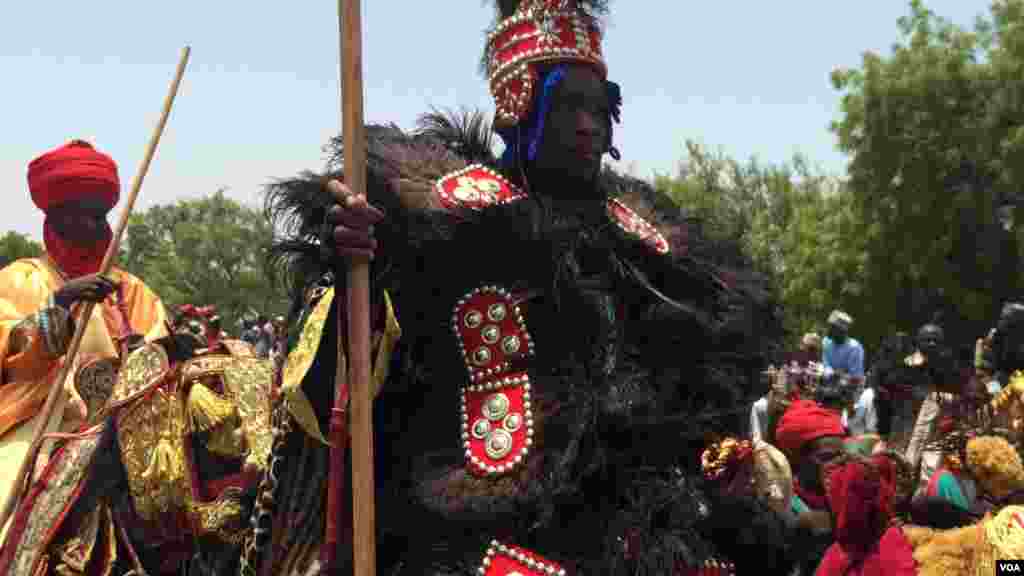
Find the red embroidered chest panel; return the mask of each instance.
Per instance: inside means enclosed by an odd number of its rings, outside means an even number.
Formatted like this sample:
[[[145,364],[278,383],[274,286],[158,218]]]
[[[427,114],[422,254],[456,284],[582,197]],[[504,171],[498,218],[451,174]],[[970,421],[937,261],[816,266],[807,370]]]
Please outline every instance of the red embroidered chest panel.
[[[435,185],[435,192],[441,206],[448,210],[466,209],[479,210],[490,206],[510,203],[527,198],[525,194],[495,170],[479,164],[474,164],[440,178]],[[641,240],[658,254],[668,254],[670,250],[667,240],[656,228],[618,199],[609,199],[606,206],[608,215],[623,231]]]

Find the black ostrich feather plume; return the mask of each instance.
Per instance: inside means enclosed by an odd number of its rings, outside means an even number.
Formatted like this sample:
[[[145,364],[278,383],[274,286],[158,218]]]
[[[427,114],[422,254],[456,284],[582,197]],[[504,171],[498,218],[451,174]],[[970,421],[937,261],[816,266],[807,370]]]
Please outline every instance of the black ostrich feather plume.
[[[433,110],[418,119],[416,135],[442,144],[451,152],[457,154],[470,163],[479,163],[489,166],[494,166],[496,162],[493,147],[494,142],[491,122],[487,115],[479,110],[463,109],[459,111],[445,110]]]
[[[577,10],[582,13],[592,17],[603,16],[608,14],[609,0],[575,0]],[[487,0],[487,3],[493,3],[499,18],[507,18],[513,15],[520,5],[521,0]]]

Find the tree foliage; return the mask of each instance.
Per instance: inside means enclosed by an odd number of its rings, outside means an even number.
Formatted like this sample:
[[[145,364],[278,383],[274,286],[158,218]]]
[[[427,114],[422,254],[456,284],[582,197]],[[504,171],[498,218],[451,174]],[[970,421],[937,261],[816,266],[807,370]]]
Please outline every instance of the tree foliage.
[[[144,280],[170,307],[187,303],[198,305],[215,305],[223,318],[225,329],[233,330],[237,320],[252,312],[272,314],[283,311],[286,304],[269,279],[265,265],[265,256],[271,237],[271,228],[261,212],[230,199],[221,191],[196,200],[182,200],[174,204],[155,206],[144,212],[132,216],[127,227],[120,257],[121,265]]]
[[[990,17],[979,19],[971,30],[954,26],[915,0],[910,3],[910,14],[898,22],[901,37],[888,56],[866,53],[859,69],[834,71],[832,84],[842,92],[842,117],[832,125],[841,149],[850,156],[848,185],[853,197],[853,208],[865,224],[868,259],[865,280],[871,294],[860,306],[891,324],[889,330],[918,326],[941,312],[948,333],[970,342],[992,322],[997,305],[1020,289],[1018,247],[1021,228],[1009,233],[1000,222],[1001,207],[1013,205],[1024,178],[1024,109],[1021,98],[1024,75],[1024,1],[998,0],[992,6]]]
[[[859,296],[865,290],[861,281],[866,260],[860,228],[850,197],[839,180],[813,170],[805,159],[797,155],[790,163],[777,166],[765,164],[753,159],[742,163],[720,152],[712,152],[693,142],[687,141],[687,155],[675,176],[656,176],[655,184],[689,212],[706,222],[712,233],[741,239],[744,247],[759,268],[770,277],[783,302],[786,326],[794,342],[805,331],[819,330],[829,311],[840,303]]]
[[[16,260],[23,258],[28,258],[37,257],[43,254],[43,248],[41,244],[33,240],[27,236],[13,231],[9,231],[0,238],[0,268],[4,267]]]

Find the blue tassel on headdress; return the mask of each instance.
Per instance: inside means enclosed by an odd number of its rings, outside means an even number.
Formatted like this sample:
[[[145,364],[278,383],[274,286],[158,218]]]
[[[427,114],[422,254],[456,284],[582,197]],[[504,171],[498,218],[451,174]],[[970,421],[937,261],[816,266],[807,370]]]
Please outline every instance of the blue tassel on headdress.
[[[511,169],[515,167],[519,158],[521,146],[525,146],[527,154],[524,160],[528,162],[535,160],[542,137],[552,94],[567,72],[568,66],[562,63],[542,73],[543,82],[541,91],[537,94],[535,102],[527,119],[519,125],[497,131],[505,144],[505,149],[500,160],[502,168]],[[619,123],[620,119],[622,99],[620,86],[616,83],[608,81],[606,85],[610,107],[610,114],[615,123]],[[620,159],[619,151],[612,145],[608,153],[616,160]]]

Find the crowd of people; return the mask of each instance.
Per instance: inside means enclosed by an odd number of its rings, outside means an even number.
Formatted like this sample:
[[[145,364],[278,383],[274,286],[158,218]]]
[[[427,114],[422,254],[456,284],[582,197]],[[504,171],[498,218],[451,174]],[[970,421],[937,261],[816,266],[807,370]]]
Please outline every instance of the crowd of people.
[[[1019,410],[1006,408],[1024,383],[1019,356],[1022,305],[1010,303],[1003,308],[996,328],[976,340],[973,365],[963,367],[947,345],[943,329],[933,323],[919,327],[914,338],[899,332],[883,343],[870,369],[865,372],[863,346],[849,334],[854,320],[839,309],[828,316],[826,338],[810,332],[801,338],[799,349],[764,373],[767,394],[752,404],[748,439],[726,438],[709,445],[702,458],[706,477],[726,492],[733,493],[749,482],[752,494],[792,518],[810,534],[806,541],[818,543],[802,550],[812,565],[824,554],[814,573],[820,575],[994,574],[996,559],[1015,559],[1024,538],[1014,527],[1024,529],[1024,472],[1019,451],[1021,443]]]
[[[198,307],[191,305],[183,305],[177,308],[177,314],[172,324],[174,333],[185,332],[195,336],[204,348],[214,348],[220,341],[232,339],[239,340],[251,346],[258,357],[270,359],[276,361],[283,359],[287,340],[285,318],[279,314],[271,320],[268,316],[251,314],[241,319],[238,324],[238,335],[234,336],[224,329],[221,318],[213,306]]]

